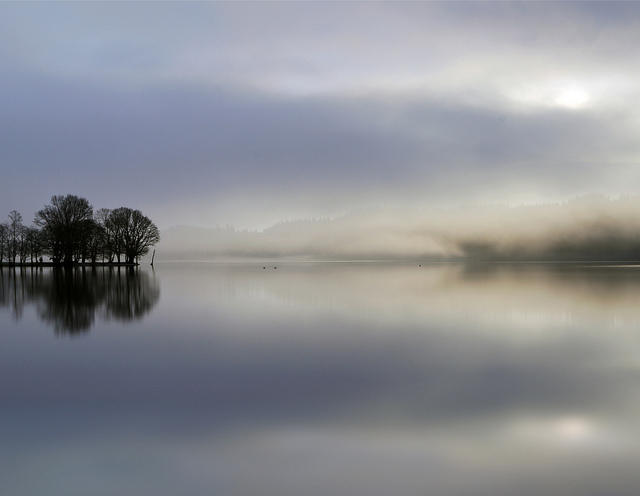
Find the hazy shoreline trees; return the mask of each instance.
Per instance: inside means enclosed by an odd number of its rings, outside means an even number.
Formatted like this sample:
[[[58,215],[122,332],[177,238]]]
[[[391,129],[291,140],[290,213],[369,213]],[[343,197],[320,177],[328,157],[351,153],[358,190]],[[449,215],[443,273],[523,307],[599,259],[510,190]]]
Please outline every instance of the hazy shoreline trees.
[[[62,265],[107,263],[135,265],[140,257],[148,253],[150,247],[159,242],[160,238],[159,230],[152,221],[138,210],[122,207],[111,210],[102,208],[94,212],[93,207],[87,199],[73,195],[53,195],[50,203],[36,213],[32,227],[23,226],[21,214],[14,210],[9,213],[9,222],[0,224],[0,264],[14,265],[43,263],[43,255],[47,255],[53,263]]]
[[[241,261],[278,259],[301,261],[378,261],[491,262],[623,261],[636,263],[640,258],[640,195],[613,199],[594,195],[572,199],[559,203],[515,206],[497,205],[479,205],[446,209],[398,208],[376,208],[356,210],[333,218],[294,219],[274,225],[261,231],[241,231],[228,227],[211,229],[177,226],[163,231],[163,258],[178,261]]]

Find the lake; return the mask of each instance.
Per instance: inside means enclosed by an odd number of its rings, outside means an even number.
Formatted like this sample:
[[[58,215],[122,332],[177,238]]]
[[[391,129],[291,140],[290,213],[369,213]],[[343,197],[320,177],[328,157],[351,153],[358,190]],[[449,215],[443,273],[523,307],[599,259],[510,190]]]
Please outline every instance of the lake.
[[[560,264],[265,263],[156,263],[155,270],[145,265],[137,269],[0,269],[0,494],[15,496],[231,496],[364,496],[637,495],[640,481],[640,266]]]

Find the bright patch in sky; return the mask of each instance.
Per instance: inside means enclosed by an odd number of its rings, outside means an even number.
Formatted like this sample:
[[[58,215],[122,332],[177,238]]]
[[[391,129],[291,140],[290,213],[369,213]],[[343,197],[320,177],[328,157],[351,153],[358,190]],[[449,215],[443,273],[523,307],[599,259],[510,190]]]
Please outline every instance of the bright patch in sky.
[[[593,435],[594,429],[593,425],[585,419],[580,417],[566,417],[558,420],[555,424],[553,430],[559,440],[567,442],[578,442],[583,441],[589,438]]]
[[[581,86],[567,86],[557,83],[549,83],[551,84],[531,85],[508,93],[509,98],[518,104],[527,107],[559,107],[569,109],[581,109],[591,104],[592,98],[590,94]]]
[[[593,447],[616,446],[623,441],[619,434],[585,417],[572,415],[553,418],[522,419],[511,426],[511,433],[522,439],[532,442],[560,446],[567,448],[576,447],[584,448],[589,446]]]
[[[573,109],[578,109],[584,107],[590,103],[590,95],[584,90],[580,88],[571,88],[564,91],[560,92],[558,96],[554,99],[554,103],[558,106]]]

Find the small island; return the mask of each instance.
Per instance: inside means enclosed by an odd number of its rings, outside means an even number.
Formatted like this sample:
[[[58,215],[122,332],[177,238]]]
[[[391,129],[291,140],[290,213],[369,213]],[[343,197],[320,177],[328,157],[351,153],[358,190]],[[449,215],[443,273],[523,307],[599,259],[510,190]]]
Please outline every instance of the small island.
[[[36,213],[32,226],[23,226],[21,214],[14,210],[9,213],[9,223],[0,223],[0,266],[138,266],[140,257],[147,254],[150,248],[160,241],[159,230],[152,221],[138,210],[125,207],[110,209],[102,208],[94,212],[93,207],[87,199],[70,194],[65,196],[53,196],[50,203]]]

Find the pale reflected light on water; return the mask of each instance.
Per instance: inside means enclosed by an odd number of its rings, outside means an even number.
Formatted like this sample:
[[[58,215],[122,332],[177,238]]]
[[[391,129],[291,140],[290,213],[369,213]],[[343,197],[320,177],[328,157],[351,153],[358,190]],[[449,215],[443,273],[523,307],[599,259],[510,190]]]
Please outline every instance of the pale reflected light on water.
[[[155,272],[143,267],[135,271],[76,271],[70,274],[2,269],[0,300],[0,494],[25,495],[314,495],[340,494],[359,495],[635,495],[640,484],[640,426],[640,267],[524,264],[465,265],[461,264],[291,263],[265,264],[156,264]]]

